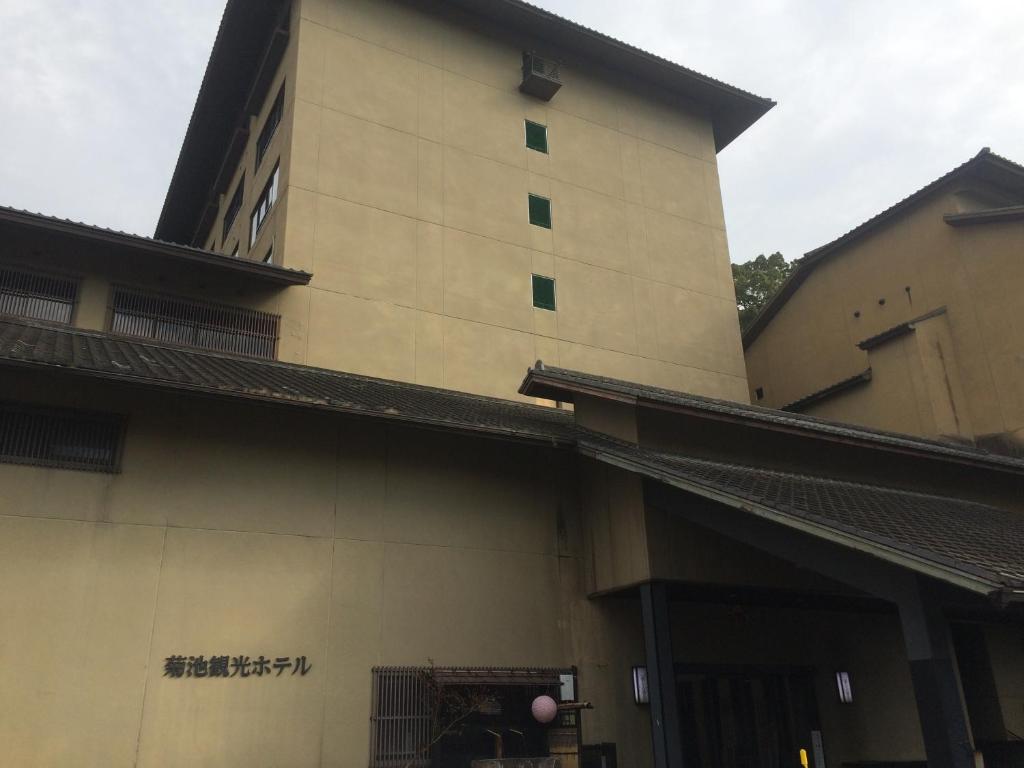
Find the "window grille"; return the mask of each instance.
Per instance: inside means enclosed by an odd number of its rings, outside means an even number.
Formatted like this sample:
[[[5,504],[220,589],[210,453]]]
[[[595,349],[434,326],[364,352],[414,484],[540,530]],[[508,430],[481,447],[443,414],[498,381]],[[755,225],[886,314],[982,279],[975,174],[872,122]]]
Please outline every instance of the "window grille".
[[[430,765],[429,756],[422,754],[430,739],[431,717],[427,670],[420,668],[374,669],[371,714],[370,768],[424,768]]]
[[[11,315],[65,324],[71,323],[78,292],[78,280],[45,274],[0,267],[0,315]]]
[[[258,311],[124,288],[116,287],[113,292],[110,320],[110,332],[213,350],[275,360],[280,319],[278,315]]]
[[[434,763],[431,740],[440,734],[432,733],[438,687],[475,688],[494,696],[494,701],[480,713],[489,716],[501,716],[503,702],[512,691],[519,691],[523,711],[529,710],[527,702],[535,695],[546,693],[562,700],[570,700],[576,696],[576,673],[574,669],[528,668],[495,668],[379,667],[373,669],[369,763],[370,768],[428,768]],[[566,712],[559,715],[558,727],[578,732],[578,713]],[[578,733],[569,733],[572,738],[578,738]]]
[[[0,462],[112,473],[119,471],[124,422],[120,416],[105,414],[95,414],[71,410],[41,408],[0,402]]]

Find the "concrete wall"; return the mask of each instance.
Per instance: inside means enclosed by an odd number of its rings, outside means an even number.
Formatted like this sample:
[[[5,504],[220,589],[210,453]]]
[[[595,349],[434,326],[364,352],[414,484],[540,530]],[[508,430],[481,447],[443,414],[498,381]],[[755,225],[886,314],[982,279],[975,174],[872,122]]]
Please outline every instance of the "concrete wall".
[[[617,714],[630,701],[628,665],[643,656],[638,627],[627,604],[590,605],[581,587],[578,508],[571,466],[547,449],[242,406],[86,384],[71,389],[44,378],[18,374],[0,382],[0,397],[113,410],[130,416],[122,474],[106,475],[0,464],[0,614],[5,628],[0,646],[0,747],[5,764],[21,766],[366,766],[372,665],[561,665],[580,664],[580,694],[596,704],[595,717],[583,716],[587,741],[619,741],[625,766],[639,766],[646,747],[623,743],[647,731],[640,713]],[[218,680],[176,680],[163,677],[164,659],[172,654],[307,656],[314,667],[307,677]]]
[[[870,382],[819,401],[800,410],[808,415],[880,429],[920,435],[936,436],[967,441],[975,437],[971,416],[971,409],[965,393],[947,315],[943,314],[915,324],[913,331],[869,350],[867,356],[872,375]]]
[[[523,48],[532,42],[513,40],[502,30],[476,28],[394,0],[301,0],[292,34],[296,48],[293,105],[290,162],[283,179],[283,264],[315,273],[310,288],[289,288],[281,305],[288,329],[281,358],[296,362],[512,398],[525,369],[535,360],[729,398],[747,396],[710,120],[698,106],[666,106],[660,95],[587,64],[566,63],[561,91],[549,104],[518,93]],[[557,279],[557,312],[533,308],[530,287],[533,272]],[[553,229],[530,225],[526,201],[531,193],[552,199]],[[548,125],[550,155],[525,147],[525,120]]]
[[[988,192],[979,182],[974,189],[948,188],[820,263],[746,351],[750,390],[764,389],[763,406],[780,407],[872,367],[876,379],[870,385],[813,408],[814,415],[935,437],[956,434],[965,439],[1002,434],[1019,437],[1024,424],[1024,369],[1019,352],[1024,344],[1024,331],[1017,311],[1024,273],[1018,257],[1024,242],[1024,224],[1013,222],[953,228],[941,216],[975,205]],[[870,356],[855,345],[861,340],[943,306],[947,307],[948,339],[942,347],[942,368],[959,381],[953,394],[915,389],[906,370],[908,357],[895,348]],[[962,392],[965,408],[953,416],[940,400],[957,400]],[[920,355],[935,372],[935,355],[927,350]],[[886,394],[867,394],[865,390],[887,388]],[[937,349],[938,336],[922,346]],[[920,414],[936,408],[947,413]]]

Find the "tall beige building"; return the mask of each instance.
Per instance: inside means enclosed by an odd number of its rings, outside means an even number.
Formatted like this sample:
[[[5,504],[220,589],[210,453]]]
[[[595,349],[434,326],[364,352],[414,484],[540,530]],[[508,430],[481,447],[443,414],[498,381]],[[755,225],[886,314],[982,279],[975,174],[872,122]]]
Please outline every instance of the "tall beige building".
[[[1024,270],[1020,257],[1024,242],[1024,168],[986,150],[833,242],[812,251],[799,264],[791,278],[744,335],[751,399],[759,404],[892,431],[969,442],[1019,455],[1024,447],[1024,329],[1020,317]]]
[[[504,397],[517,396],[512,385],[534,360],[732,399],[745,400],[746,388],[715,155],[773,104],[516,2],[398,2],[394,0],[300,0],[289,8],[266,2],[254,16],[230,2],[155,236],[313,273],[312,282],[262,305],[282,316],[280,360]],[[555,66],[561,86],[550,100],[521,91],[525,50]],[[267,190],[276,198],[265,220],[254,225],[253,213]]]

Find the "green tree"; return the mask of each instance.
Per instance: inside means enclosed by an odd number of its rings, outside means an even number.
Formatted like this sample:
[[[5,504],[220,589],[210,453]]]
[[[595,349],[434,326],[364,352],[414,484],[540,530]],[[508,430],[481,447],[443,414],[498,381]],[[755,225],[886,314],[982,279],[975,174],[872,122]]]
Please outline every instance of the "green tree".
[[[741,327],[745,331],[760,311],[776,293],[791,273],[795,264],[786,261],[780,252],[776,252],[767,257],[763,254],[752,260],[742,264],[732,264],[732,268]]]

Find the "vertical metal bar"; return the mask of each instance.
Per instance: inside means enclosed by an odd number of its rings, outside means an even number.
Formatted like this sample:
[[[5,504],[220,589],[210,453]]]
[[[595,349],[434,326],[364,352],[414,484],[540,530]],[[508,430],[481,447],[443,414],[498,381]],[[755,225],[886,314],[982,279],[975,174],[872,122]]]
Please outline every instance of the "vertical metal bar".
[[[915,578],[897,601],[911,673],[929,768],[974,768],[974,746],[956,668],[956,661],[949,624],[937,600],[920,578]]]
[[[654,761],[654,768],[684,768],[673,656],[669,606],[665,583],[647,583],[640,587],[647,669]]]
[[[273,360],[276,356],[280,316],[270,313],[117,288],[113,295],[110,327],[113,332]]]

